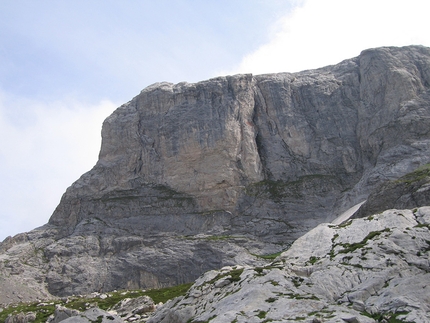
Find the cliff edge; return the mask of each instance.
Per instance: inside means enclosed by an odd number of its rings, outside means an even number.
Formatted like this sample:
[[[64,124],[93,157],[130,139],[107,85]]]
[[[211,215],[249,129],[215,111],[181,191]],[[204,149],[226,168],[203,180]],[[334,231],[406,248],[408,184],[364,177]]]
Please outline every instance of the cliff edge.
[[[322,222],[330,222],[344,211],[366,199],[372,190],[382,183],[396,179],[430,161],[430,49],[422,46],[390,47],[365,50],[357,57],[332,66],[295,73],[225,76],[197,83],[158,83],[148,87],[105,120],[102,130],[102,146],[97,164],[68,188],[47,225],[4,241],[0,246],[0,273],[25,287],[31,285],[58,296],[126,288],[145,288],[169,286],[192,281],[205,271],[235,264],[254,265],[262,261],[260,256],[283,251],[296,239]]]

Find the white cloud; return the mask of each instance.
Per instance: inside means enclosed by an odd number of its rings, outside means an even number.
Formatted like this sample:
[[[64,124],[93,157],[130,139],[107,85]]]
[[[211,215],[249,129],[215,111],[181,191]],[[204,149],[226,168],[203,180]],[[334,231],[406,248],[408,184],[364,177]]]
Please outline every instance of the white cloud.
[[[97,161],[101,140],[101,126],[103,121],[114,109],[117,105],[109,101],[102,101],[96,105],[83,104],[77,101],[69,100],[65,102],[51,102],[47,103],[21,99],[13,99],[3,94],[0,98],[0,169],[0,200],[2,207],[0,211],[0,241],[6,236],[30,230],[46,223],[66,189],[85,172],[91,169]],[[14,117],[12,109],[20,109],[19,118]]]
[[[302,70],[316,68],[337,63],[345,59],[357,56],[364,49],[382,46],[401,46],[415,44],[430,46],[430,35],[428,31],[428,14],[430,10],[430,2],[426,0],[399,1],[395,0],[308,0],[301,2],[292,12],[275,23],[270,41],[243,58],[239,66],[221,74],[252,73],[257,74],[279,72],[296,72]]]

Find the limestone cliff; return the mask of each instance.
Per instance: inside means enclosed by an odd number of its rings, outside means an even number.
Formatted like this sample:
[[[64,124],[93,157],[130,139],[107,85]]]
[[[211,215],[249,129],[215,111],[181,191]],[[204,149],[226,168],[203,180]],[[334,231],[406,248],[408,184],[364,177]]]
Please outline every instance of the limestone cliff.
[[[217,210],[228,211],[230,216],[221,216],[222,221],[240,231],[243,224],[240,217],[247,216],[259,220],[268,213],[289,222],[301,233],[323,220],[330,220],[339,212],[366,197],[370,188],[384,180],[396,178],[429,161],[429,120],[430,49],[422,47],[384,48],[364,51],[360,56],[326,68],[293,74],[241,75],[222,77],[194,84],[159,83],[146,88],[135,98],[115,111],[104,123],[102,133],[103,140],[98,164],[69,188],[51,219],[51,224],[64,226],[70,234],[82,220],[98,217],[106,221],[121,221],[125,218],[139,217],[146,228],[154,220],[144,221],[146,215],[193,214]],[[190,233],[197,233],[207,229],[199,224],[190,225]],[[301,202],[304,195],[307,199],[306,213]],[[301,204],[299,213],[289,204]],[[281,233],[289,233],[286,226]]]
[[[38,264],[30,268],[23,263],[17,277],[25,277],[26,273],[37,271],[39,284],[46,284],[49,292],[59,295],[126,288],[159,287],[192,281],[205,271],[227,265],[257,263],[262,260],[255,256],[282,251],[301,235],[323,222],[330,222],[345,210],[366,199],[370,191],[382,183],[399,177],[430,161],[430,49],[418,45],[401,48],[388,47],[363,51],[359,56],[328,67],[296,73],[227,76],[192,84],[157,83],[145,89],[129,102],[118,108],[103,124],[100,157],[94,168],[79,179],[67,190],[47,225],[17,238],[10,238],[0,246],[9,262],[0,268],[3,275],[11,275],[13,261]]]

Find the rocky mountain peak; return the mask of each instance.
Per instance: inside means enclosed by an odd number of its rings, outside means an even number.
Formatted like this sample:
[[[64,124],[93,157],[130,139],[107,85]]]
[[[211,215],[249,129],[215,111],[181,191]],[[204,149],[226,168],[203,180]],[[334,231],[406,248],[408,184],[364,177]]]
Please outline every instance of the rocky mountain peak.
[[[158,83],[148,87],[133,99],[116,110],[103,124],[100,157],[97,165],[69,188],[50,220],[51,224],[64,227],[69,235],[82,221],[97,217],[107,221],[139,216],[145,224],[142,209],[147,208],[151,214],[163,212],[172,213],[170,207],[178,207],[176,214],[216,212],[220,214],[215,221],[241,232],[242,220],[236,226],[231,219],[245,215],[257,220],[266,213],[293,223],[297,235],[283,225],[282,230],[294,239],[318,223],[331,219],[349,207],[364,200],[371,189],[382,181],[398,177],[429,161],[425,152],[428,148],[429,48],[412,46],[403,48],[378,48],[364,51],[359,57],[344,61],[337,65],[293,74],[285,73],[253,76],[249,74],[221,77],[193,84]],[[303,196],[308,196],[307,217],[302,217],[293,205],[301,204]],[[207,231],[207,226],[187,224],[193,234]],[[147,196],[152,196],[156,203],[151,203]],[[118,210],[118,201],[125,205]],[[160,189],[166,194],[159,198]],[[107,206],[114,199],[115,205]]]
[[[295,73],[224,76],[197,83],[158,83],[148,87],[106,119],[102,128],[102,146],[97,164],[68,188],[47,225],[3,242],[0,247],[0,274],[11,279],[0,282],[0,286],[14,284],[29,298],[52,294],[60,296],[126,288],[148,288],[169,286],[192,281],[206,271],[227,266],[264,264],[264,256],[286,250],[292,242],[321,223],[330,222],[345,211],[367,199],[373,190],[383,183],[396,179],[430,162],[430,49],[422,46],[389,47],[366,50],[357,57],[332,66]],[[41,293],[27,293],[29,285],[31,290],[40,289]],[[424,205],[407,205],[411,208]]]

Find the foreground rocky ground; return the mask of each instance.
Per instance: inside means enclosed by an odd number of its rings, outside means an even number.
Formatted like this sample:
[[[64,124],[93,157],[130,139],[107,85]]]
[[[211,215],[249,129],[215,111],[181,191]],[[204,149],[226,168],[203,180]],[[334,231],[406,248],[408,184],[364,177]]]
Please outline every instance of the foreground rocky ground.
[[[137,290],[115,291],[107,293],[93,293],[89,295],[81,295],[49,299],[42,301],[27,303],[19,303],[0,308],[0,322],[12,323],[43,322],[55,323],[66,320],[76,322],[135,322],[145,322],[154,311],[165,302],[172,298],[185,294],[192,284],[186,284],[168,288],[153,290]]]
[[[430,206],[408,210],[389,210],[365,218],[350,220],[338,225],[322,224],[297,240],[291,248],[263,266],[231,266],[205,273],[192,286],[184,285],[176,289],[165,289],[161,291],[153,291],[154,302],[165,301],[173,296],[178,296],[158,306],[141,291],[94,294],[88,298],[67,298],[33,305],[30,313],[26,313],[26,307],[6,308],[0,316],[4,320],[7,312],[13,314],[6,319],[6,323],[37,322],[64,323],[113,322],[187,323],[294,322],[349,322],[356,323],[379,322],[430,322]],[[35,308],[44,309],[36,314]]]
[[[282,254],[271,264],[261,267],[234,266],[208,272],[197,280],[186,295],[168,302],[148,321],[152,323],[185,322],[238,323],[243,322],[361,322],[430,322],[430,206],[413,210],[391,210],[364,218],[346,222],[340,225],[322,224],[296,241],[290,249]]]

